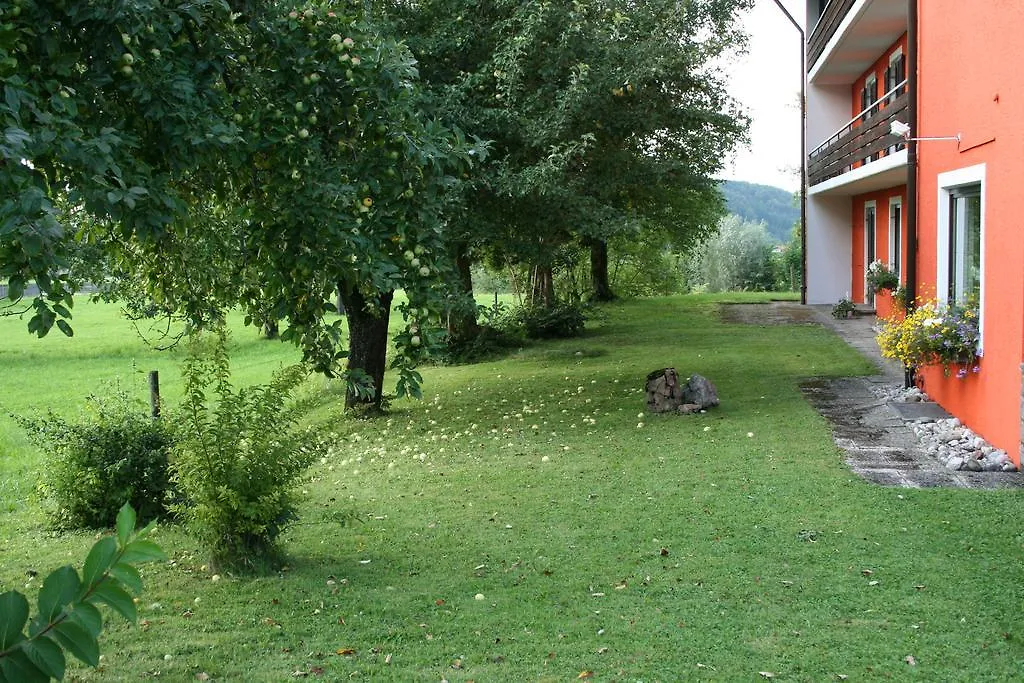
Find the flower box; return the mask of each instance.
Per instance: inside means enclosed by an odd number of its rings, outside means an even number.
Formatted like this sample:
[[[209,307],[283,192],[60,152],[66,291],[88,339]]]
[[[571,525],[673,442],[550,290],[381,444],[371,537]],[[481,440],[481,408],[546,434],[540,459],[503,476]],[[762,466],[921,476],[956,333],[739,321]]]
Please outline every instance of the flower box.
[[[888,289],[883,289],[876,292],[874,301],[876,318],[887,320],[903,320],[906,314],[904,309],[896,299],[892,290]]]

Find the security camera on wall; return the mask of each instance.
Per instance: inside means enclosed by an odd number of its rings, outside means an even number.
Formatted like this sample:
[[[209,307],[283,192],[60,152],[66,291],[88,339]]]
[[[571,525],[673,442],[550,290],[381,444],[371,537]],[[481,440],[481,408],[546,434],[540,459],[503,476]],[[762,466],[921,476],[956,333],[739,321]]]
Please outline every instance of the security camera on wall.
[[[907,124],[897,120],[893,120],[890,124],[890,134],[896,136],[909,139],[911,127]]]

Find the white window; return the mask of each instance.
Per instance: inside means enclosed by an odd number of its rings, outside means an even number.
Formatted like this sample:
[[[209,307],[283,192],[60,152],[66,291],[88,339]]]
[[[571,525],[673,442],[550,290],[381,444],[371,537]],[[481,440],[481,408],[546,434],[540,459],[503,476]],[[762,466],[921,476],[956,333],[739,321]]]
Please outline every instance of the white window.
[[[940,301],[980,306],[979,325],[984,340],[985,264],[985,164],[981,164],[938,175],[937,253],[936,294]]]
[[[887,93],[892,91],[906,79],[906,59],[901,46],[890,55],[888,68],[886,69],[885,76],[884,89]],[[905,86],[891,95],[887,99],[887,103],[905,91]]]
[[[891,268],[898,278],[902,281],[901,273],[902,251],[903,224],[902,207],[902,198],[898,197],[890,198],[889,207],[889,263]]]

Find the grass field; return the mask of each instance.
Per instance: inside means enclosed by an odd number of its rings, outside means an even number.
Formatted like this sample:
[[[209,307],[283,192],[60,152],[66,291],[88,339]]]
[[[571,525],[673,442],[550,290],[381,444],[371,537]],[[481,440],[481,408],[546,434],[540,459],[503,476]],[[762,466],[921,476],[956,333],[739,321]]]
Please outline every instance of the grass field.
[[[101,670],[71,669],[73,680],[282,681],[295,677],[408,681],[594,681],[759,680],[847,680],[1010,681],[1024,672],[1024,570],[1019,491],[886,490],[851,476],[823,421],[797,391],[802,378],[870,373],[870,366],[828,331],[816,326],[746,326],[721,323],[715,297],[677,297],[611,304],[582,339],[537,344],[491,364],[424,369],[426,400],[394,403],[389,418],[362,422],[341,416],[339,390],[314,379],[307,391],[323,398],[307,419],[334,434],[334,449],[303,478],[301,520],[286,533],[287,566],[267,577],[213,577],[193,540],[169,523],[155,537],[173,560],[145,568],[139,626],[112,619],[100,642],[105,655]],[[76,338],[34,340],[13,320],[0,320],[0,402],[4,411],[77,410],[82,396],[115,377],[145,397],[144,369],[160,369],[168,399],[176,397],[175,356],[148,349],[112,309],[76,308]],[[42,461],[1,417],[0,590],[37,588],[27,574],[82,560],[93,534],[52,535],[29,493]],[[703,416],[642,416],[644,375],[668,365],[709,377],[718,387],[723,405]],[[295,353],[241,329],[234,335],[239,378],[258,381]]]

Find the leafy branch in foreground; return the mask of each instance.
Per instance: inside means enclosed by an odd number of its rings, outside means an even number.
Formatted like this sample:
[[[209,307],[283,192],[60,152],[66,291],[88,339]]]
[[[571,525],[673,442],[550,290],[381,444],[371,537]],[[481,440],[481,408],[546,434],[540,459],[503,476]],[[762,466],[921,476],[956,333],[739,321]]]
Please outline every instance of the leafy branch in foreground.
[[[130,505],[125,504],[117,515],[116,535],[104,537],[93,545],[83,566],[81,576],[70,564],[55,570],[47,576],[39,593],[36,617],[29,622],[29,602],[23,594],[13,590],[0,594],[0,683],[30,683],[64,678],[66,665],[65,650],[91,667],[99,664],[98,638],[104,622],[97,605],[105,604],[130,622],[136,621],[136,610],[132,595],[142,592],[142,582],[136,564],[167,559],[157,544],[145,539],[152,525],[135,534],[136,513]]]

